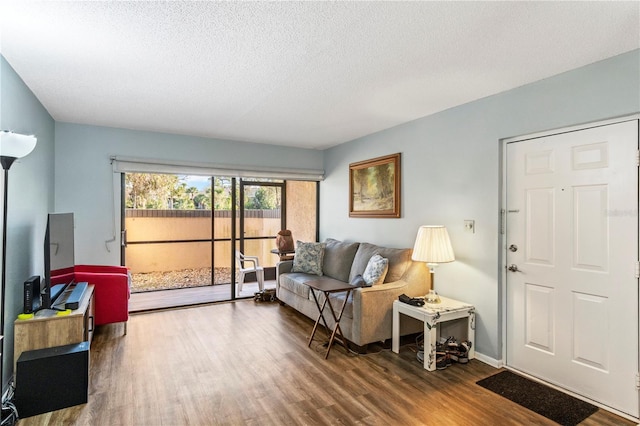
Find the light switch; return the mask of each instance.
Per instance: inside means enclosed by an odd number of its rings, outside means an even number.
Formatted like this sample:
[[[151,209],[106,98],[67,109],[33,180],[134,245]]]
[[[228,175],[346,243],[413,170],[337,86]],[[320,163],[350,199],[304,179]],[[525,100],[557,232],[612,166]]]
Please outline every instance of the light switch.
[[[475,221],[473,220],[464,220],[464,227],[465,231],[471,233],[475,233]]]

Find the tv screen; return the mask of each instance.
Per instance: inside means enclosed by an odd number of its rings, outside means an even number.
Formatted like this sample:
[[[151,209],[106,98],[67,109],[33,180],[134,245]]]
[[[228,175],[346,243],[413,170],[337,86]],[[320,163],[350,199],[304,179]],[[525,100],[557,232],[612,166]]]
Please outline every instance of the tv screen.
[[[45,277],[42,298],[42,308],[51,308],[54,303],[56,298],[73,279],[73,269],[75,264],[74,251],[74,222],[73,213],[52,213],[48,215],[47,227],[45,234],[44,252],[45,260]]]

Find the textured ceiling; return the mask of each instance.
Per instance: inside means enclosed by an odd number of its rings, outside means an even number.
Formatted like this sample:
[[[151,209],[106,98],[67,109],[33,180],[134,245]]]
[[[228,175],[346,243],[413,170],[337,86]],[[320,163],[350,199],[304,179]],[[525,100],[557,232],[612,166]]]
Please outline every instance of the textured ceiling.
[[[57,121],[107,126],[322,149],[452,107],[626,52],[640,47],[640,2],[228,2],[0,1],[0,51]]]

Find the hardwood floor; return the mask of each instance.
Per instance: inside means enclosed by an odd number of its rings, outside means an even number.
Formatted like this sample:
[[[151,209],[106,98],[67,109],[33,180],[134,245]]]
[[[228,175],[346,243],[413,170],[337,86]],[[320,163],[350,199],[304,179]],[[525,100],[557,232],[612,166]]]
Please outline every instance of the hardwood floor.
[[[329,424],[412,425],[550,425],[554,423],[479,386],[474,382],[500,371],[476,360],[466,365],[453,365],[445,370],[429,373],[415,360],[415,348],[409,344],[402,347],[399,356],[386,349],[366,355],[348,354],[342,346],[333,347],[328,361],[323,359],[325,349],[320,339],[306,347],[313,322],[288,307],[246,300],[234,302],[132,315],[125,337],[119,324],[97,327],[91,350],[91,369],[89,403],[21,420],[18,426],[47,425],[321,425]],[[633,424],[602,409],[582,423],[587,426]]]

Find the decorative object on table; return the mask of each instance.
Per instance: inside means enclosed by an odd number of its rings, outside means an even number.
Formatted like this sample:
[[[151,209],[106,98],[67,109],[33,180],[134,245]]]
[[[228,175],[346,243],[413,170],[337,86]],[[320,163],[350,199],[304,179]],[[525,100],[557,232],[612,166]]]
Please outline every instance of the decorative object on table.
[[[295,250],[294,246],[294,242],[291,231],[286,229],[278,232],[276,238],[276,242],[277,248],[279,252],[287,252]]]
[[[412,260],[416,261],[425,262],[430,269],[431,283],[431,288],[429,292],[425,297],[426,303],[439,303],[440,299],[435,290],[434,273],[434,269],[438,264],[452,262],[455,258],[448,233],[445,226],[421,226],[418,231],[412,255]]]
[[[400,163],[401,153],[390,155],[349,164],[349,216],[365,218],[400,218],[401,170]]]
[[[0,162],[4,171],[3,221],[2,236],[2,267],[1,286],[0,315],[0,326],[3,337],[5,334],[5,310],[6,280],[7,226],[8,196],[8,172],[15,160],[24,157],[33,151],[37,142],[37,137],[30,135],[23,135],[7,131],[0,131]],[[3,364],[4,353],[4,339],[0,339],[0,388],[5,385]]]
[[[440,303],[440,298],[438,294],[432,289],[430,289],[428,293],[425,295],[424,300],[427,303],[431,304],[435,304]]]

